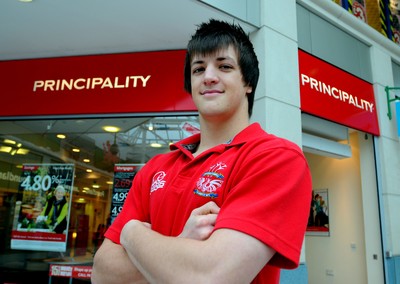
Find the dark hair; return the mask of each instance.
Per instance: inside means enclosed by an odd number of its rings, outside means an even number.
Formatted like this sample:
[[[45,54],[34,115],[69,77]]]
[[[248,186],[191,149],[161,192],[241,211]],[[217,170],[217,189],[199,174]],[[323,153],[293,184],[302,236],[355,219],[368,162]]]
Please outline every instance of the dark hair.
[[[226,22],[212,19],[207,23],[202,23],[198,28],[188,43],[184,71],[184,87],[187,92],[191,94],[191,61],[196,54],[206,55],[217,51],[223,48],[227,48],[232,45],[237,51],[239,64],[245,85],[252,87],[252,92],[247,94],[248,100],[248,109],[249,117],[251,117],[254,100],[254,96],[259,76],[258,60],[252,44],[249,39],[248,35],[244,31],[238,24],[230,24]]]

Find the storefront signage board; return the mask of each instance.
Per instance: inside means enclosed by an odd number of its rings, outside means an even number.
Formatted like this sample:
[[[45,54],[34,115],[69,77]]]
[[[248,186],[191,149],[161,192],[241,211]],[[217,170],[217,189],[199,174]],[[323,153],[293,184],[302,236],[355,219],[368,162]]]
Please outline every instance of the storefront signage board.
[[[16,205],[15,205],[13,226],[11,240],[11,249],[65,252],[67,245],[67,238],[73,188],[74,172],[74,164],[24,164],[23,166]]]
[[[299,50],[300,89],[301,103],[301,110],[306,113],[310,114],[365,132],[378,136],[380,135],[377,116],[377,112],[372,84],[358,78],[338,68],[303,51]]]
[[[0,111],[0,117],[17,116],[67,115],[158,112],[197,111],[190,95],[184,91],[183,75],[185,50],[146,52],[102,55],[80,56],[24,60],[0,61],[0,91],[2,99],[2,107]]]

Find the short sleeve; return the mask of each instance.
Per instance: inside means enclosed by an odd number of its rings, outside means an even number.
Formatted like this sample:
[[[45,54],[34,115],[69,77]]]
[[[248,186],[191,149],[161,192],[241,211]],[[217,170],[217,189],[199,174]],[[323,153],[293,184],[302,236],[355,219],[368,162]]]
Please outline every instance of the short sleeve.
[[[305,157],[299,148],[288,141],[279,146],[261,148],[250,152],[237,168],[231,181],[228,195],[220,211],[216,224],[215,229],[227,228],[241,231],[258,239],[272,248],[277,252],[268,264],[284,268],[294,268],[298,266],[300,254],[308,217],[312,189],[310,172]]]

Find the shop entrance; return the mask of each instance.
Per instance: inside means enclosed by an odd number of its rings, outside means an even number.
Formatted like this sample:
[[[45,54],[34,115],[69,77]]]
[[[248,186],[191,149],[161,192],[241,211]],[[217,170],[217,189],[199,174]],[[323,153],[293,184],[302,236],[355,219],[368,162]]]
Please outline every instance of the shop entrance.
[[[384,283],[383,259],[380,233],[380,226],[373,143],[373,135],[367,134],[342,127],[347,133],[348,138],[344,140],[336,140],[331,137],[323,136],[322,130],[311,133],[315,135],[319,132],[319,138],[331,140],[326,145],[315,145],[304,151],[311,169],[313,181],[314,198],[310,206],[310,218],[305,240],[306,260],[310,284],[323,283]],[[329,146],[330,142],[345,144],[350,150],[350,155],[346,157],[345,152],[333,154],[335,145]],[[310,130],[307,126],[303,126],[303,132]],[[324,127],[331,134],[333,132]]]

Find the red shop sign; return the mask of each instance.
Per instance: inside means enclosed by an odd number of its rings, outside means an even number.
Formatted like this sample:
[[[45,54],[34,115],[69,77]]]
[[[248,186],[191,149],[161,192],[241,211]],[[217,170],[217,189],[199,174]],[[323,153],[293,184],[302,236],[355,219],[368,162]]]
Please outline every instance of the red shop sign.
[[[301,110],[305,112],[355,129],[379,136],[379,129],[376,106],[372,84],[358,78],[348,73],[309,54],[299,50],[300,87],[301,103]]]
[[[157,112],[195,111],[196,109],[190,95],[184,91],[183,74],[185,51],[181,50],[171,51],[145,52],[122,54],[98,55],[22,60],[0,61],[0,92],[2,100],[2,106],[0,112],[0,117],[15,116],[62,115],[118,113]]]

